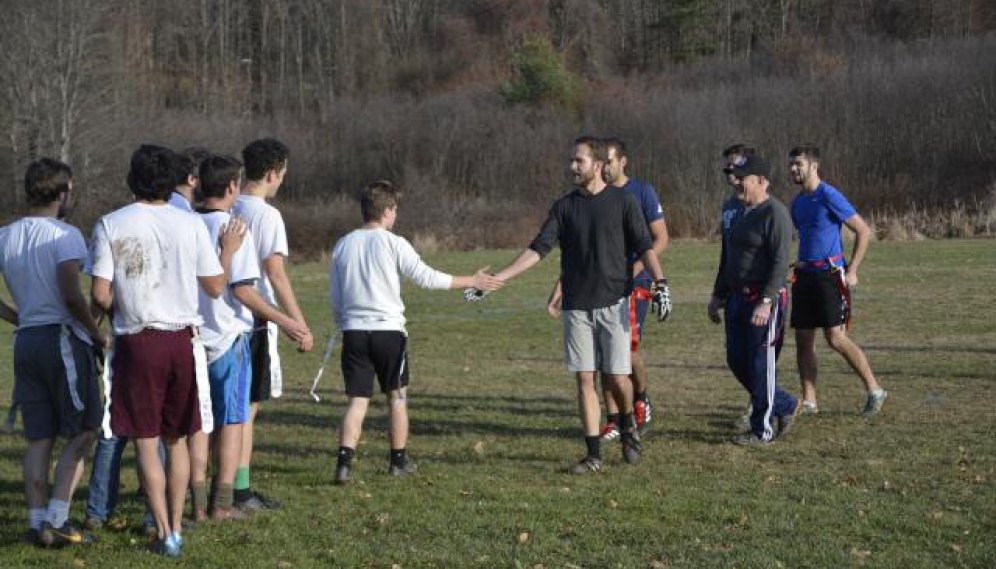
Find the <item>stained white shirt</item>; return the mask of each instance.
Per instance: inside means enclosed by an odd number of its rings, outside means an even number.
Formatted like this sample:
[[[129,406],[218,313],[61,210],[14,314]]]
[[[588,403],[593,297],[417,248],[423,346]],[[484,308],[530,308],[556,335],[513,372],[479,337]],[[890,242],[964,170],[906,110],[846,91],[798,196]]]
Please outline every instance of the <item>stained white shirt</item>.
[[[133,203],[104,216],[95,224],[89,273],[112,282],[114,309],[113,329],[116,335],[133,334],[146,328],[176,330],[191,326],[200,326],[203,322],[198,310],[198,277],[216,276],[223,273],[214,244],[210,240],[207,228],[198,216],[164,204],[160,205]]]

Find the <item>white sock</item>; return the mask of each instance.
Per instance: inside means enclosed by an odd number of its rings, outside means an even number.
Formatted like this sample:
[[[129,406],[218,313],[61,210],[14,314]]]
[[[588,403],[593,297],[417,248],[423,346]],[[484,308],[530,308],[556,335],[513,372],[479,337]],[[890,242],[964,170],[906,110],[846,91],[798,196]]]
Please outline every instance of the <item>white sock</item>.
[[[68,519],[70,506],[70,502],[56,499],[50,499],[47,514],[47,520],[54,528],[62,527]]]
[[[31,508],[28,515],[30,528],[36,530],[41,530],[43,524],[46,520],[47,516],[47,510],[44,508]]]

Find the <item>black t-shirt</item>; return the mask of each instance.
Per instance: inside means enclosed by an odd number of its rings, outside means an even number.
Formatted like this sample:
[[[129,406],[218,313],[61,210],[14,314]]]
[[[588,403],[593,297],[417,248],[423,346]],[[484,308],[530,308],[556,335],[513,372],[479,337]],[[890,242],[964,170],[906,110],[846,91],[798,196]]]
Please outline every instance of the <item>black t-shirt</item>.
[[[585,310],[612,306],[630,290],[632,273],[628,252],[638,257],[652,248],[652,241],[641,208],[633,196],[623,189],[609,186],[593,196],[576,189],[560,198],[552,205],[547,218],[538,235],[528,247],[543,257],[558,243],[562,251],[561,274],[563,295],[562,308],[566,310]]]

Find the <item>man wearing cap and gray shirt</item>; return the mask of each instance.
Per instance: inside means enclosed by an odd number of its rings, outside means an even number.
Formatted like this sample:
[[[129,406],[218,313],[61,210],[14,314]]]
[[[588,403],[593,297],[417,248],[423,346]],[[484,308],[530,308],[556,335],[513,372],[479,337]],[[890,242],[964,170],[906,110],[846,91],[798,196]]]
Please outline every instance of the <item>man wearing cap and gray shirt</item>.
[[[774,437],[786,434],[799,409],[799,400],[778,387],[776,369],[778,349],[784,330],[784,311],[787,304],[785,277],[788,269],[793,226],[787,207],[769,194],[769,168],[767,162],[757,155],[749,155],[731,168],[730,174],[737,179],[736,195],[745,206],[740,220],[723,236],[721,259],[708,312],[713,323],[721,322],[719,308],[725,304],[727,361],[731,370],[750,395],[752,406],[749,432],[734,439],[735,443],[748,446],[761,446],[770,444]],[[777,421],[778,430],[773,427],[773,418]]]

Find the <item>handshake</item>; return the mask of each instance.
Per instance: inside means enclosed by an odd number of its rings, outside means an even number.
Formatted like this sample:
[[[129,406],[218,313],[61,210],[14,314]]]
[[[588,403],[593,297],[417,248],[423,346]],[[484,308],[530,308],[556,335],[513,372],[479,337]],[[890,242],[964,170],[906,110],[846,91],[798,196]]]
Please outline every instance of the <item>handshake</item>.
[[[465,301],[472,302],[483,300],[488,294],[504,285],[504,281],[494,276],[490,271],[490,267],[484,267],[477,270],[473,276],[469,277],[457,277],[465,287],[463,291],[463,297]]]

